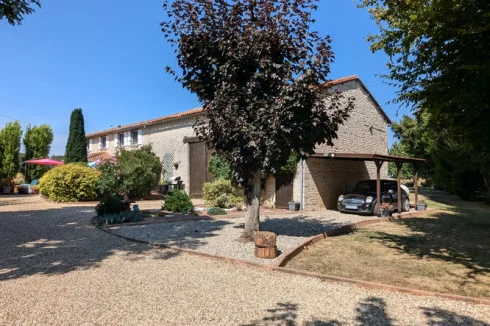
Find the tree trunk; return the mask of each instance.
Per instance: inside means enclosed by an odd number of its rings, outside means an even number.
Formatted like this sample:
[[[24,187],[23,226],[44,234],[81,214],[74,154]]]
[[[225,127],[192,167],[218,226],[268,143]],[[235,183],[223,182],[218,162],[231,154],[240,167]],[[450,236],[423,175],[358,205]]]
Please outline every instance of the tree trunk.
[[[255,232],[259,231],[259,212],[260,206],[261,184],[261,172],[256,172],[252,181],[252,185],[246,191],[246,202],[247,206],[245,226],[244,233],[241,237],[241,241],[253,241],[254,239]]]
[[[485,186],[486,186],[486,201],[489,205],[490,203],[490,172],[486,172],[488,173],[482,173]]]

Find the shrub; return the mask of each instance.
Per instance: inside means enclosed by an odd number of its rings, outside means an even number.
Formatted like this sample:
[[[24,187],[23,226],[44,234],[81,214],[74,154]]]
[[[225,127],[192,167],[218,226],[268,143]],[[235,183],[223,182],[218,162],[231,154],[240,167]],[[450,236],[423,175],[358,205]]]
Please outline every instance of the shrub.
[[[162,204],[162,209],[165,210],[177,213],[180,212],[189,212],[192,210],[193,206],[191,199],[189,195],[180,190],[175,190],[172,192],[165,196],[165,201],[163,205]]]
[[[128,206],[124,203],[120,197],[113,195],[107,195],[102,199],[100,203],[96,206],[95,210],[96,210],[98,216],[102,216],[110,214],[117,214],[126,210]]]
[[[219,179],[214,181],[203,185],[203,198],[208,206],[215,206],[223,208],[227,208],[232,207],[242,200],[240,197],[234,196],[235,189],[232,185],[230,180]]]
[[[21,173],[17,173],[13,180],[14,183],[18,185],[19,184],[25,184],[25,179],[23,174]]]
[[[408,188],[414,187],[414,182],[412,181],[408,181],[403,184],[408,187],[410,187]]]
[[[111,224],[115,224],[128,223],[142,221],[143,219],[143,214],[140,212],[137,213],[132,211],[125,211],[115,214],[110,214],[102,216],[97,216],[97,220],[96,221],[98,226],[106,225]]]
[[[209,215],[226,215],[227,213],[224,209],[217,207],[209,207],[207,211]]]
[[[210,157],[208,164],[208,170],[213,177],[214,179],[218,179],[231,180],[231,167],[229,163],[226,158],[216,153]]]
[[[48,171],[40,180],[40,193],[53,200],[60,202],[71,202],[93,200],[97,198],[97,184],[99,177],[99,173],[97,170],[75,164],[68,164],[56,167]]]
[[[116,162],[106,162],[96,168],[102,173],[98,186],[101,194],[123,194],[127,195],[131,198],[143,197],[147,195],[158,186],[159,180],[161,174],[162,166],[159,158],[152,150],[151,145],[143,146],[139,149],[129,151],[121,150]]]
[[[111,195],[118,194],[122,192],[121,171],[115,160],[108,160],[97,166],[97,170],[100,171],[100,176],[98,182],[98,190],[100,194],[105,195]]]

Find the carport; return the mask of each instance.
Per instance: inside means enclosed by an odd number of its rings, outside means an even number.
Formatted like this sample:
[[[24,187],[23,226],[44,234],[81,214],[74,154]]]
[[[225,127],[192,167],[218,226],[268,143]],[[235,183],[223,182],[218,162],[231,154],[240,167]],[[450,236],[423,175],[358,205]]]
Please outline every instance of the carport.
[[[310,156],[310,157],[327,159],[338,160],[363,161],[365,162],[370,161],[374,162],[376,167],[377,183],[376,187],[377,193],[377,203],[381,203],[381,179],[380,172],[381,168],[385,162],[394,162],[397,169],[397,193],[401,194],[401,189],[400,185],[401,181],[401,169],[404,163],[411,163],[414,167],[414,185],[415,203],[418,203],[418,169],[421,164],[425,164],[426,160],[419,158],[410,158],[379,154],[359,153],[344,153],[342,152],[338,153],[334,152],[330,153],[317,153]],[[401,208],[401,196],[397,195],[398,199],[397,207]],[[379,205],[377,215],[380,216]]]

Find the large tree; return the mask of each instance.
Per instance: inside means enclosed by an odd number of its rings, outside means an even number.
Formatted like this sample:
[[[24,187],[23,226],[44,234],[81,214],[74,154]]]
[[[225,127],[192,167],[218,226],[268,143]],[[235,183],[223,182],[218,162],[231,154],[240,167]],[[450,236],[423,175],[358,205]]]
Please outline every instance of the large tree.
[[[0,20],[5,18],[9,24],[14,25],[20,25],[25,16],[34,12],[36,6],[40,8],[41,4],[39,0],[0,0]]]
[[[21,141],[22,129],[20,123],[17,121],[7,123],[4,128],[0,130],[0,177],[10,179],[14,178],[16,174],[19,170],[19,163],[20,165],[19,157]]]
[[[259,227],[259,202],[262,176],[273,174],[286,163],[292,152],[299,153],[303,157],[314,152],[315,144],[327,142],[331,146],[339,126],[346,119],[353,104],[353,99],[343,99],[341,94],[324,87],[334,57],[330,44],[332,39],[309,29],[315,23],[311,13],[317,9],[316,0],[258,1],[254,0],[208,1],[177,0],[165,2],[164,6],[168,19],[162,23],[162,29],[168,41],[175,49],[181,73],[166,67],[184,87],[197,95],[204,108],[205,118],[198,121],[195,127],[197,134],[230,161],[233,180],[244,188],[247,207],[247,214],[243,239],[251,239]]]
[[[488,190],[488,198],[490,199],[490,103],[490,6],[489,0],[423,0],[419,1],[405,0],[359,0],[362,7],[367,7],[380,28],[380,34],[368,36],[373,51],[383,50],[390,58],[388,64],[389,72],[386,76],[398,87],[397,102],[413,106],[414,110],[417,115],[423,112],[429,113],[430,128],[437,132],[447,132],[451,139],[458,144],[484,177]]]
[[[69,136],[67,142],[65,154],[65,163],[80,162],[87,162],[87,148],[85,132],[84,123],[84,119],[81,107],[72,111],[70,119]]]
[[[25,150],[24,161],[26,161],[35,158],[48,158],[54,136],[50,125],[43,124],[43,125],[31,127],[30,125],[25,129],[23,140]],[[35,165],[28,165],[26,168],[26,173],[25,177],[27,182],[31,182],[31,180],[40,178],[47,169],[45,166]]]

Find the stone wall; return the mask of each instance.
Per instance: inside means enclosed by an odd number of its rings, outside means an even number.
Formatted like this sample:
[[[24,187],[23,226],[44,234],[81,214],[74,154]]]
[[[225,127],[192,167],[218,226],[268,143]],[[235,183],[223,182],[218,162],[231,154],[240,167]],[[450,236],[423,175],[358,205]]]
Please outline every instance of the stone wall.
[[[264,186],[262,190],[261,197],[261,204],[269,208],[273,208],[274,207],[275,199],[275,190],[276,184],[275,177],[267,177],[265,181],[264,182]]]
[[[334,87],[344,93],[344,100],[351,96],[356,98],[354,108],[345,124],[339,127],[338,138],[333,140],[334,145],[318,144],[316,148],[317,153],[347,152],[352,153],[367,153],[388,154],[388,138],[387,131],[388,125],[382,114],[369,96],[357,81],[350,81]],[[373,162],[337,161],[327,159],[309,158],[304,165],[304,206],[305,210],[326,209],[336,209],[336,200],[341,193],[352,187],[360,180],[376,178],[376,168]],[[295,199],[300,200],[300,177],[295,177]],[[387,163],[381,168],[381,177],[385,178],[388,174]],[[300,167],[296,173],[300,173]]]
[[[364,179],[370,179],[370,175],[365,163],[360,161],[346,161],[317,158],[310,158],[305,161],[304,180],[304,196],[305,200],[304,205],[305,210],[337,209],[337,200],[339,195],[354,187],[357,182]]]
[[[143,129],[143,144],[152,144],[153,150],[160,158],[162,162],[164,171],[162,176],[166,179],[171,177],[180,176],[188,192],[190,183],[189,176],[190,175],[189,154],[188,144],[183,142],[184,137],[191,137],[195,136],[193,126],[197,117],[185,117],[183,118],[173,119],[162,123],[149,126]],[[173,166],[176,162],[178,167]]]

